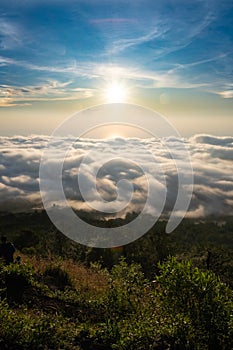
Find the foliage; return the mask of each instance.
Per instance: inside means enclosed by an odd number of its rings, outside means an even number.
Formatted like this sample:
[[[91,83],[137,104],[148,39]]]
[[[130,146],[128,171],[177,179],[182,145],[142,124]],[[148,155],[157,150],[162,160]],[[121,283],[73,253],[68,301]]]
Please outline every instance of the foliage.
[[[194,350],[214,349],[231,350],[233,346],[232,274],[233,270],[232,255],[233,246],[232,237],[232,222],[229,217],[220,225],[213,221],[199,222],[184,220],[177,230],[169,236],[164,233],[166,222],[160,222],[142,238],[126,246],[113,249],[99,249],[83,247],[69,240],[54,229],[46,218],[45,213],[39,214],[13,214],[1,221],[0,226],[7,236],[16,246],[22,259],[22,264],[0,265],[0,349],[24,349],[111,350],[179,350],[183,349]],[[111,221],[101,223],[105,227],[117,224]]]
[[[123,259],[109,271],[101,269],[99,264],[92,265],[91,270],[87,268],[86,278],[92,279],[96,282],[101,280],[99,276],[106,279],[107,283],[101,294],[95,293],[95,284],[89,283],[89,288],[93,288],[92,294],[84,289],[78,289],[75,285],[70,289],[51,289],[50,285],[45,286],[40,274],[35,272],[28,263],[20,266],[12,265],[0,269],[6,274],[24,276],[30,286],[20,305],[10,303],[5,300],[1,300],[0,311],[1,326],[0,333],[0,349],[6,349],[96,349],[136,350],[153,349],[211,349],[215,346],[219,349],[232,349],[231,341],[233,333],[232,308],[232,292],[216,275],[209,271],[205,272],[196,267],[189,261],[178,261],[174,258],[170,258],[165,262],[158,265],[159,273],[153,282],[146,279],[139,264],[129,264]],[[52,274],[60,277],[61,271],[66,272],[62,285],[66,285],[68,273],[58,261],[44,267],[44,274]]]
[[[35,272],[33,268],[30,264],[11,264],[6,266],[0,265],[1,290],[1,295],[7,297],[8,301],[13,302],[21,302],[22,297],[24,292],[26,288],[32,284],[34,280]]]
[[[146,285],[146,281],[142,272],[139,264],[133,264],[129,265],[122,259],[118,265],[115,265],[111,271],[109,282],[109,290],[107,303],[107,307],[112,313],[108,316],[114,318],[121,317],[137,311],[140,303],[140,301],[143,296],[144,289]]]
[[[89,336],[93,344],[111,345],[111,348],[122,350],[145,349],[210,349],[214,348],[231,350],[232,346],[232,291],[211,272],[204,272],[193,266],[191,262],[179,262],[174,258],[169,258],[167,262],[159,264],[160,274],[152,284],[146,280],[139,265],[135,264],[129,265],[123,260],[112,269],[109,282],[110,288],[107,297],[105,322],[99,325],[94,334]]]
[[[159,297],[161,304],[161,309],[167,324],[168,334],[176,338],[175,343],[186,348],[194,348],[198,345],[198,349],[211,348],[217,348],[221,349],[230,347],[229,341],[231,336],[232,299],[232,291],[213,273],[209,271],[205,272],[193,266],[191,262],[178,261],[173,256],[165,264],[159,264],[160,270],[160,276],[156,277],[159,288]]]
[[[68,349],[67,340],[72,343],[72,338],[67,329],[67,324],[58,315],[54,315],[54,317],[48,317],[48,316],[38,312],[37,314],[28,313],[27,309],[20,309],[16,310],[10,308],[4,300],[0,304],[0,317],[1,321],[0,334],[0,349],[16,349],[20,350],[33,349],[57,349],[61,346]]]

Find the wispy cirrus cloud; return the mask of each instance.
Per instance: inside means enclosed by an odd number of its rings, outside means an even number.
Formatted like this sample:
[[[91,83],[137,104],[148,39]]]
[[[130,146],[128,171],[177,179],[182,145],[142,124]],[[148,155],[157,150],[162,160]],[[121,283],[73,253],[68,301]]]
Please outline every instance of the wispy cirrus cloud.
[[[173,88],[180,89],[200,88],[208,85],[209,84],[199,81],[191,81],[190,79],[186,79],[183,75],[178,73],[175,69],[163,70],[158,70],[157,72],[152,70],[146,70],[136,67],[124,67],[112,65],[108,65],[98,64],[95,69],[97,76],[108,79],[108,77],[121,80],[122,79],[130,81],[135,87],[152,88]]]
[[[147,21],[139,21],[141,35],[138,34],[127,39],[128,34],[126,29],[125,34],[126,38],[123,37],[114,41],[110,44],[109,51],[112,54],[122,52],[130,48],[141,46],[142,50],[140,56],[143,56],[143,51],[144,49],[147,56],[147,62],[149,58],[156,60],[170,53],[178,51],[186,47],[187,46],[200,35],[203,30],[208,27],[215,17],[214,8],[210,8],[206,7],[206,2],[203,2],[203,6],[200,6],[199,12],[192,18],[191,25],[184,6],[180,10],[185,16],[175,16],[172,18],[172,13],[170,14],[171,18],[168,22],[167,17],[168,16],[155,14],[155,17],[149,16]],[[143,47],[144,44],[148,44],[150,49]],[[128,32],[131,29],[129,24]]]
[[[136,23],[139,21],[135,18],[131,18],[117,17],[106,17],[104,18],[97,18],[91,19],[88,21],[92,24],[98,25],[109,24],[120,24],[124,23],[127,24]]]
[[[45,82],[53,79],[59,81],[79,80],[79,88],[87,87],[86,94],[113,76],[128,80],[136,87],[187,89],[194,88],[217,94],[224,99],[232,97],[232,89],[225,86],[231,79],[232,59],[227,52],[232,45],[231,28],[232,30],[231,9],[227,1],[204,0],[198,1],[173,0],[115,1],[56,1],[49,2],[41,1],[23,1],[13,7],[13,1],[1,1],[2,11],[0,18],[0,51],[1,83],[7,85],[37,85],[40,79]],[[2,96],[1,106],[12,106],[18,103],[8,96]],[[72,99],[72,92],[67,85],[63,98]],[[31,90],[31,96],[22,96],[28,99],[35,96]],[[18,100],[19,104],[30,103],[29,99],[25,102]],[[42,102],[48,96],[39,96]],[[59,96],[50,96],[56,100]]]
[[[110,48],[110,50],[111,54],[118,53],[127,49],[131,47],[137,46],[151,41],[161,37],[162,36],[166,33],[167,29],[162,30],[156,27],[149,32],[144,34],[144,35],[133,38],[128,39],[124,39],[116,40],[112,45]]]
[[[56,73],[67,76],[85,77],[91,79],[100,80],[123,79],[134,81],[136,87],[138,80],[147,82],[148,87],[162,87],[191,88],[204,86],[200,83],[185,82],[181,75],[179,76],[175,70],[153,72],[155,71],[149,71],[136,67],[128,67],[116,65],[90,62],[77,62],[73,61],[72,64],[65,67],[59,66],[40,66],[22,61],[18,61],[5,57],[0,57],[0,64],[18,66],[29,69],[33,71],[38,71],[50,73]]]
[[[7,84],[0,85],[0,107],[7,107],[24,106],[32,103],[36,101],[57,101],[85,99],[97,95],[101,92],[101,86],[110,81],[118,80],[126,82],[126,85],[137,87],[145,89],[148,88],[152,89],[163,88],[188,89],[196,89],[210,91],[224,98],[231,98],[232,94],[229,90],[217,91],[217,87],[219,88],[222,81],[216,83],[216,90],[213,90],[211,82],[203,80],[199,77],[192,79],[182,73],[188,70],[190,66],[184,65],[165,70],[159,70],[156,72],[152,70],[144,70],[138,67],[127,67],[109,64],[82,62],[77,69],[78,63],[65,67],[36,66],[26,62],[17,61],[7,58],[0,58],[0,64],[9,65],[17,65],[24,67],[33,71],[38,70],[51,74],[55,72],[61,76],[62,80],[71,78],[75,80],[60,81],[56,79],[45,79],[45,82],[41,84],[18,86]],[[75,81],[77,77],[85,77],[90,78],[90,82],[85,84],[86,87],[78,87]],[[193,65],[197,64],[201,64],[201,62],[193,62]],[[91,87],[95,81],[95,87]],[[224,89],[225,84],[221,87]]]
[[[0,17],[0,49],[3,50],[11,50],[23,44],[23,36],[25,40],[25,34],[27,33],[23,33],[21,26],[13,21],[2,17],[1,19]]]
[[[233,90],[228,90],[224,91],[219,91],[215,93],[217,94],[224,98],[225,99],[229,99],[233,98]]]
[[[63,82],[53,79],[45,79],[45,84],[30,86],[27,85],[18,87],[5,84],[0,86],[0,107],[6,107],[29,104],[35,101],[44,101],[71,100],[91,97],[98,93],[98,87],[99,85],[99,93],[104,83],[114,80],[122,80],[134,87],[155,89],[160,88],[189,89],[197,89],[219,95],[221,98],[232,98],[232,93],[231,84],[224,80],[220,77],[213,82],[201,74],[192,77],[191,71],[193,67],[199,66],[203,64],[219,61],[224,57],[228,56],[230,53],[224,53],[214,57],[205,59],[184,64],[173,63],[170,68],[161,68],[156,71],[144,69],[136,66],[125,66],[102,63],[84,62],[78,62],[74,60],[69,64],[54,66],[35,65],[24,61],[15,60],[7,57],[0,57],[0,65],[13,65],[24,68],[28,70],[44,72],[49,76],[55,73],[65,79],[75,79],[79,77],[88,79],[85,88],[74,86],[76,84],[70,80]],[[93,81],[95,86],[93,89]]]
[[[8,57],[0,56],[0,64],[5,65],[12,65],[34,71],[38,71],[52,73],[69,74],[73,74],[77,76],[81,76],[90,78],[94,78],[96,75],[92,73],[93,69],[93,65],[89,65],[88,62],[79,62],[76,60],[67,60],[67,62],[64,66],[64,63],[59,65],[60,64],[52,65],[41,65],[33,64],[27,61],[20,60],[14,59]]]
[[[60,82],[56,80],[52,80],[44,84],[31,86],[20,86],[0,85],[0,107],[8,107],[23,106],[32,104],[32,102],[45,101],[58,101],[73,100],[84,99],[92,96],[94,90],[87,88],[79,88],[71,86],[72,81]]]

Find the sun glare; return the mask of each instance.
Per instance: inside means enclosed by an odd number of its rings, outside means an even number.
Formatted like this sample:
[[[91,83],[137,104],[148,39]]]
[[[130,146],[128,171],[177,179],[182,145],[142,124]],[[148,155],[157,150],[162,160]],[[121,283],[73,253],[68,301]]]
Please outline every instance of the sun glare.
[[[105,98],[108,103],[120,103],[125,101],[127,96],[127,92],[126,89],[122,84],[118,83],[113,83],[107,87],[105,91]]]

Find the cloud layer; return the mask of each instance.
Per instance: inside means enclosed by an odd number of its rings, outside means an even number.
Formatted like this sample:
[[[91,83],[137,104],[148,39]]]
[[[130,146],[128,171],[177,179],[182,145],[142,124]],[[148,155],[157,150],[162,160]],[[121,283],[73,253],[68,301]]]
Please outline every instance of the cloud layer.
[[[177,172],[169,152],[169,147],[176,151],[177,157],[184,161],[180,152],[180,140],[173,138],[163,140],[130,138],[126,139],[121,138],[100,140],[88,139],[73,140],[67,138],[58,141],[55,154],[49,161],[49,167],[50,171],[47,175],[51,182],[51,198],[56,198],[53,187],[53,169],[56,165],[59,158],[59,149],[63,149],[69,142],[71,148],[67,154],[63,169],[63,181],[64,191],[69,202],[75,209],[92,210],[85,200],[97,210],[104,211],[103,198],[112,211],[119,209],[122,203],[128,203],[125,209],[120,211],[118,215],[122,216],[129,212],[138,212],[142,210],[148,194],[147,180],[143,172],[148,170],[151,187],[155,195],[150,203],[151,207],[156,206],[163,193],[167,191],[165,209],[164,213],[169,214],[173,207],[177,194]],[[219,216],[232,214],[233,200],[233,137],[217,137],[209,135],[196,135],[191,138],[183,140],[190,152],[194,174],[194,187],[193,196],[187,216],[192,217],[205,217],[211,215]],[[0,137],[0,211],[21,211],[41,207],[42,205],[39,187],[39,167],[42,154],[49,140],[48,136],[34,136],[27,137]],[[82,179],[85,201],[80,191],[78,180],[78,173]],[[137,154],[138,163],[132,162],[132,154]],[[100,197],[94,197],[96,187]],[[102,160],[103,165],[99,170],[99,165]],[[117,193],[117,183],[121,185]],[[132,187],[129,183],[133,186],[133,193],[130,201]],[[148,153],[153,155],[154,162]],[[167,148],[162,142],[166,141]]]

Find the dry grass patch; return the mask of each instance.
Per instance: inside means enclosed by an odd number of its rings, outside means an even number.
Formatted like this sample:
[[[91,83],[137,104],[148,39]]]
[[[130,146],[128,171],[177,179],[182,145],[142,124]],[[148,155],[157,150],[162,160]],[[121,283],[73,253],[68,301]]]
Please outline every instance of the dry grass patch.
[[[27,262],[31,264],[34,268],[36,272],[42,275],[49,269],[57,267],[66,272],[69,276],[75,289],[81,292],[85,292],[97,294],[101,294],[106,291],[107,287],[107,280],[104,274],[100,270],[93,268],[88,268],[81,264],[74,262],[70,260],[60,260],[53,258],[44,258],[37,256],[29,256],[21,254],[22,262]]]

